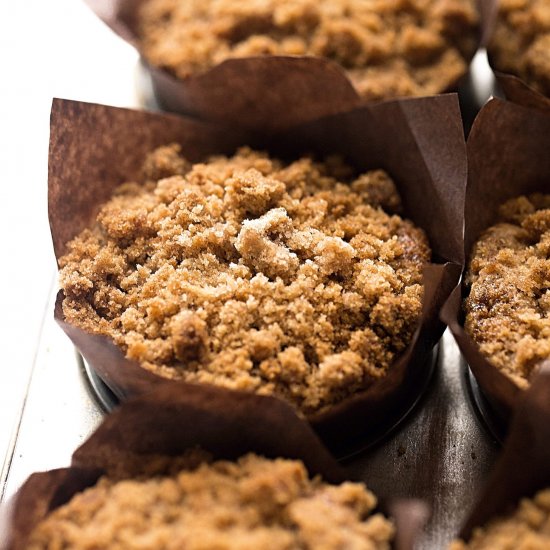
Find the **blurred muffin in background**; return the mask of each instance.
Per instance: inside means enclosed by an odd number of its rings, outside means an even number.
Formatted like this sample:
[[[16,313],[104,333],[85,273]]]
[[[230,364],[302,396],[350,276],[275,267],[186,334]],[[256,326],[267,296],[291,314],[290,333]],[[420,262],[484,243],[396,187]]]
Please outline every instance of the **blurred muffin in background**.
[[[141,42],[141,51],[151,64],[165,69],[181,79],[203,72],[227,59],[256,56],[316,56],[330,59],[340,64],[362,98],[372,100],[437,94],[455,87],[466,72],[479,43],[479,17],[474,0],[293,0],[282,2],[275,0],[148,0],[143,3],[138,16],[138,32]]]
[[[491,64],[495,70],[512,74],[522,79],[531,87],[545,95],[550,97],[550,2],[546,0],[500,0],[497,18],[492,36],[488,48]]]

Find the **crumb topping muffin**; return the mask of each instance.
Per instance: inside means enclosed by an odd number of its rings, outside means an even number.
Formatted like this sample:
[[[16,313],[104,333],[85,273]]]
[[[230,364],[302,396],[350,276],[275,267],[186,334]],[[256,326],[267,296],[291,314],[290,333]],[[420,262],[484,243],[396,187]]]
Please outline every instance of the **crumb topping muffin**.
[[[142,51],[151,64],[167,69],[181,79],[202,72],[227,59],[263,55],[305,55],[329,58],[342,66],[361,96],[369,100],[440,93],[455,85],[465,72],[478,44],[478,14],[473,0],[293,0],[282,2],[275,0],[147,0],[139,12],[138,25]]]
[[[547,550],[550,546],[550,489],[541,490],[533,499],[522,499],[516,511],[510,516],[494,520],[484,527],[474,530],[471,540],[467,544],[462,541],[454,541],[450,546],[449,550]]]
[[[193,550],[260,549],[323,549],[389,550],[394,533],[393,523],[380,514],[371,514],[376,505],[376,497],[361,483],[347,482],[337,486],[324,483],[319,478],[309,479],[304,465],[299,461],[280,459],[270,460],[250,454],[235,462],[221,461],[201,465],[193,471],[184,470],[172,476],[159,476],[148,479],[130,479],[115,481],[104,477],[95,486],[76,495],[66,504],[50,513],[33,531],[27,546],[29,550],[68,548],[76,550],[98,548],[114,549],[123,548],[146,550],[180,549]]]
[[[287,164],[244,147],[231,157],[216,156],[194,166],[181,157],[177,145],[157,149],[146,159],[143,172],[145,184],[125,183],[99,212],[95,226],[82,232],[68,246],[68,253],[60,259],[60,283],[65,295],[63,309],[66,320],[89,332],[108,335],[142,366],[164,377],[282,396],[306,413],[317,411],[368,387],[374,381],[381,378],[410,341],[421,315],[423,265],[430,260],[429,244],[422,230],[395,214],[402,206],[393,181],[380,169],[357,176],[337,157],[318,162],[306,157]]]
[[[485,231],[473,248],[466,281],[471,289],[465,303],[466,318],[465,327],[479,345],[482,353],[520,387],[525,388],[534,367],[550,355],[550,195],[534,194],[513,199],[502,205],[499,211],[500,221]]]
[[[488,51],[493,67],[499,71],[513,74],[519,77],[532,87],[546,95],[550,95],[550,3],[546,0],[500,0],[497,21],[488,47]]]

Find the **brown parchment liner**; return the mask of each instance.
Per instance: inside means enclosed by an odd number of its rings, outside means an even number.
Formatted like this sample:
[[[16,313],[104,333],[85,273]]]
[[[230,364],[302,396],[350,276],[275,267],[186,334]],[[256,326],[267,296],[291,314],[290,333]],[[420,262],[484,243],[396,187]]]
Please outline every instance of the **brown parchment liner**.
[[[181,79],[177,78],[168,70],[151,65],[140,52],[136,16],[137,7],[146,0],[85,0],[92,10],[117,34],[136,48],[140,54],[142,64],[151,77],[155,97],[161,107],[166,110],[231,125],[234,124],[261,132],[272,132],[320,117],[345,111],[365,103],[339,64],[329,59],[310,56],[259,56],[229,59],[203,72]],[[456,91],[464,83],[468,69],[452,86],[440,92]],[[483,0],[479,0],[481,12]]]
[[[516,76],[495,71],[495,76],[499,85],[500,89],[503,93],[506,99],[524,106],[545,110],[550,110],[550,99],[538,91],[529,86],[526,82]]]
[[[473,245],[482,232],[496,222],[499,205],[512,198],[536,192],[550,193],[550,112],[499,99],[492,99],[482,109],[475,121],[467,142],[468,164],[468,182],[465,207],[465,256],[467,260]],[[514,382],[488,361],[472,338],[464,331],[463,322],[462,301],[468,289],[456,287],[442,310],[441,318],[450,328],[479,385],[498,415],[506,422],[517,403],[522,391]]]
[[[0,511],[0,547],[4,550],[23,550],[34,527],[51,511],[69,501],[73,495],[95,484],[102,475],[109,474],[117,479],[161,475],[169,468],[172,458],[181,455],[188,449],[199,447],[207,451],[216,459],[236,459],[250,451],[271,458],[281,457],[303,460],[311,476],[319,475],[327,482],[340,483],[346,480],[345,474],[308,425],[295,414],[291,407],[278,399],[239,392],[227,392],[213,386],[195,394],[181,392],[177,385],[164,382],[153,392],[128,401],[108,416],[94,433],[73,453],[71,467],[32,474],[6,507]],[[396,501],[380,508],[394,518],[398,533],[394,546],[395,550],[413,550],[413,541],[425,520],[422,504],[412,501]]]
[[[490,520],[513,512],[522,497],[531,498],[537,491],[550,487],[550,362],[546,361],[529,388],[519,400],[503,451],[494,467],[477,503],[466,520],[460,533],[461,539],[468,540],[474,528],[483,526]]]
[[[385,168],[394,177],[405,207],[405,215],[427,232],[436,262],[427,266],[424,274],[425,294],[421,321],[409,347],[389,369],[387,375],[364,391],[327,410],[307,417],[330,448],[337,447],[341,440],[374,431],[397,415],[396,421],[410,408],[426,384],[430,373],[426,358],[441,335],[443,327],[438,318],[439,309],[457,283],[463,264],[462,218],[466,175],[465,147],[456,95],[400,100],[367,106],[300,126],[267,142],[252,141],[233,130],[170,115],[141,112],[64,100],[54,100],[52,109],[49,166],[49,217],[56,258],[65,252],[65,243],[93,222],[94,215],[116,185],[135,176],[145,153],[161,143],[181,142],[183,154],[193,160],[216,151],[223,152],[244,144],[265,148],[276,155],[290,153],[295,157],[307,151],[319,153],[341,153],[356,169]],[[122,350],[106,337],[87,333],[64,320],[61,305],[63,294],[59,293],[55,310],[55,318],[88,362],[121,400],[149,391],[163,379],[125,358]],[[206,385],[180,383],[178,387],[185,393],[205,392]]]

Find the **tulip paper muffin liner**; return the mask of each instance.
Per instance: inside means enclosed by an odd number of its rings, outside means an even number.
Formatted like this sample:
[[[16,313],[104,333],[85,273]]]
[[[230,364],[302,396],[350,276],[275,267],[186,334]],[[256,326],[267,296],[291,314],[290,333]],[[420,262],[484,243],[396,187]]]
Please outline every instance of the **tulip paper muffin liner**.
[[[532,88],[521,79],[513,75],[497,72],[495,72],[496,79],[506,99],[524,106],[545,110],[550,110],[550,99]]]
[[[509,199],[523,195],[538,192],[547,192],[550,179],[550,158],[547,153],[550,146],[550,112],[499,99],[492,99],[484,107],[476,119],[467,142],[469,171],[465,207],[465,257],[467,258],[475,242],[484,230],[495,223],[499,206]],[[462,304],[467,289],[456,287],[442,310],[441,318],[450,328],[466,361],[471,369],[482,391],[498,416],[506,423],[523,391],[515,383],[492,364],[480,351],[476,343],[464,330]]]
[[[490,521],[513,512],[522,497],[531,498],[537,491],[550,487],[550,401],[550,361],[546,363],[519,401],[503,451],[492,471],[486,486],[483,490],[477,503],[466,520],[459,535],[464,540],[468,540],[474,528],[481,527]]]
[[[145,0],[85,0],[91,8],[115,33],[135,47],[140,54],[144,68],[150,75],[156,100],[163,109],[207,120],[244,127],[261,132],[273,132],[324,116],[349,110],[364,103],[343,69],[337,62],[324,58],[309,56],[258,56],[229,59],[209,69],[182,79],[177,78],[168,70],[150,65],[141,53],[137,31],[136,11]],[[440,92],[457,91],[466,79],[467,70],[455,84]]]
[[[213,459],[234,460],[250,452],[270,458],[282,457],[302,460],[311,476],[319,475],[328,483],[341,483],[347,479],[344,473],[307,424],[296,415],[290,406],[277,399],[236,392],[228,392],[212,387],[196,393],[181,393],[177,385],[165,383],[159,385],[154,392],[128,401],[107,417],[95,432],[73,453],[71,467],[32,474],[11,500],[0,512],[0,547],[4,550],[23,550],[33,529],[48,513],[67,502],[77,493],[95,484],[101,476],[107,474],[117,479],[161,475],[167,472],[175,457],[181,456],[189,449],[199,448],[209,453]],[[397,534],[394,546],[396,550],[412,550],[414,539],[423,522],[422,504],[412,501],[397,501],[389,504],[380,503],[379,510],[387,511],[395,519]]]
[[[260,143],[234,130],[170,115],[142,112],[63,100],[53,100],[49,168],[49,216],[55,252],[58,259],[65,251],[66,243],[92,222],[96,213],[117,185],[135,176],[146,152],[161,144],[180,142],[184,155],[193,161],[214,152],[226,153],[240,145],[259,147],[276,154],[339,153],[356,169],[385,168],[394,179],[404,204],[404,215],[426,231],[433,251],[433,263],[426,266],[424,277],[424,305],[419,325],[409,346],[389,369],[387,375],[363,391],[326,410],[308,417],[316,431],[331,448],[336,449],[343,440],[372,440],[398,421],[413,405],[427,384],[431,373],[430,352],[442,333],[443,327],[438,318],[439,309],[457,283],[463,264],[462,218],[466,175],[465,147],[456,95],[431,98],[401,100],[367,106],[294,128],[267,142]],[[149,391],[163,379],[126,358],[108,337],[89,334],[64,320],[61,304],[64,295],[60,291],[55,310],[55,318],[90,365],[121,400]],[[177,383],[182,393],[199,393],[208,387],[200,384]]]

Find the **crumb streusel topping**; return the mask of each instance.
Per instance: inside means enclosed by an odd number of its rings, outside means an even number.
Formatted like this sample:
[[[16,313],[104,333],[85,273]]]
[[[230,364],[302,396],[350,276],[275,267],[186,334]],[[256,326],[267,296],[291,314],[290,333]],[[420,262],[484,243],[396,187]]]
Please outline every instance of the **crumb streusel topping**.
[[[335,157],[319,163],[307,157],[288,164],[243,147],[234,157],[215,157],[193,166],[179,155],[177,145],[157,149],[144,163],[144,184],[126,183],[100,211],[95,226],[82,232],[68,245],[68,253],[60,259],[60,282],[65,294],[63,310],[67,320],[87,331],[108,335],[142,366],[164,377],[282,396],[306,413],[322,409],[362,390],[385,375],[390,365],[409,343],[421,315],[423,265],[431,258],[424,232],[392,212],[400,210],[400,199],[388,174],[379,169],[354,177],[350,169]]]
[[[66,504],[50,513],[33,531],[27,548],[31,550],[69,548],[76,550],[107,549],[174,550],[178,549],[197,550],[201,549],[234,550],[269,548],[277,550],[304,549],[326,550],[348,548],[359,550],[389,550],[394,533],[393,523],[380,514],[371,514],[376,505],[376,497],[361,483],[346,482],[337,486],[324,483],[319,478],[309,479],[304,465],[299,461],[280,459],[270,460],[250,454],[235,462],[221,461],[201,465],[194,471],[184,470],[170,477],[159,476],[148,479],[130,479],[115,481],[103,477],[95,486],[76,495]]]
[[[533,194],[527,197],[523,196],[506,202],[500,209],[500,222],[485,231],[473,249],[466,282],[470,287],[470,293],[465,302],[466,318],[465,328],[479,345],[483,354],[521,387],[526,387],[533,368],[543,360],[550,358],[550,195]]]
[[[479,19],[474,0],[294,0],[282,2],[274,0],[149,0],[144,3],[139,16],[139,34],[144,55],[154,65],[166,68],[182,79],[201,72],[227,59],[263,55],[308,55],[329,58],[341,64],[361,96],[370,100],[406,96],[428,95],[442,92],[454,85],[467,70],[469,60],[477,48]]]
[[[452,543],[449,550],[547,550],[550,546],[550,489],[541,490],[533,499],[522,499],[517,509],[512,515],[494,520],[486,526],[474,530],[471,540],[467,544],[460,540]]]
[[[550,3],[546,0],[500,0],[497,21],[488,48],[493,66],[499,71],[514,74],[545,95],[550,95]]]

